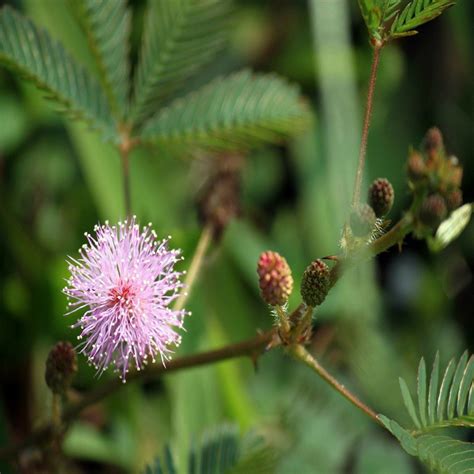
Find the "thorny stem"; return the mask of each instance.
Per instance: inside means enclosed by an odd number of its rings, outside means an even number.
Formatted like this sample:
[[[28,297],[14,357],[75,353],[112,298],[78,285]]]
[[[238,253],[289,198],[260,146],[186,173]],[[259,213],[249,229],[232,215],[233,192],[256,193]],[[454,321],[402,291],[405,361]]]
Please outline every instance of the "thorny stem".
[[[166,367],[159,365],[151,366],[142,371],[132,371],[128,376],[128,382],[152,379],[158,376],[179,370],[195,367],[239,357],[249,356],[254,359],[265,350],[279,346],[282,342],[278,340],[276,328],[250,339],[210,351],[175,359],[167,363]],[[117,391],[125,385],[118,379],[111,379],[83,396],[79,401],[71,404],[64,409],[62,416],[62,422],[67,424],[73,421],[84,409]],[[365,249],[364,256],[378,254],[399,243],[412,228],[412,216],[408,214],[388,232],[373,242]],[[54,425],[50,423],[35,430],[25,439],[17,443],[0,449],[0,459],[14,456],[26,447],[45,443],[54,436]],[[357,401],[362,406],[356,405],[361,409],[365,405],[347,390],[339,390],[342,386],[316,362],[304,355],[302,348],[297,350],[295,356],[311,367],[324,379],[353,403]],[[331,272],[331,282],[333,286],[348,268],[361,260],[361,258],[348,262],[339,257]],[[196,259],[201,260],[209,243],[207,237],[201,236],[199,247],[203,250],[196,251],[193,263]],[[300,305],[292,313],[289,318],[300,314],[304,309],[304,305]],[[373,418],[373,413],[369,408],[367,414]],[[200,263],[195,265],[196,271],[200,268]],[[188,274],[188,279],[193,283],[195,276],[191,280]],[[380,425],[380,420],[375,419]]]
[[[373,105],[373,100],[381,51],[383,46],[383,43],[379,43],[374,46],[372,63],[368,89],[366,102],[364,120],[359,155],[352,200],[353,207],[359,203],[360,196],[360,192],[362,181],[367,149],[368,138],[371,121]]]
[[[184,282],[185,291],[180,294],[174,306],[174,310],[181,310],[184,306],[191,292],[194,283],[197,277],[212,239],[213,231],[211,226],[205,226],[203,229],[190,266],[187,272],[186,278]]]
[[[165,366],[158,364],[141,371],[131,371],[127,377],[127,381],[144,381],[179,370],[186,369],[246,356],[254,359],[268,348],[275,347],[279,344],[275,328],[247,340],[214,350],[178,358],[168,362]],[[125,385],[118,379],[111,379],[87,393],[77,402],[70,404],[64,411],[62,417],[62,423],[67,424],[74,420],[85,408],[96,403],[119,390]],[[30,436],[16,444],[0,449],[0,459],[12,457],[27,447],[44,443],[53,438],[55,430],[53,424],[50,423],[33,431]]]
[[[314,371],[326,382],[350,402],[381,426],[384,426],[375,412],[361,401],[358,397],[351,392],[337,380],[323,367],[319,363],[302,345],[297,345],[290,348],[290,353],[297,359],[301,361]]]

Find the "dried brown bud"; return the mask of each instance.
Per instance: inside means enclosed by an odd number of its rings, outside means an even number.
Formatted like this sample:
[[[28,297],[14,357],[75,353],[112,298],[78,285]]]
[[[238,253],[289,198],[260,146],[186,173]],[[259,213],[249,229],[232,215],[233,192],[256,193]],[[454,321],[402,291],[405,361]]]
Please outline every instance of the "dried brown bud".
[[[382,217],[387,214],[391,209],[393,205],[394,199],[394,192],[393,188],[391,184],[387,179],[383,178],[379,178],[374,180],[369,189],[368,194],[368,201],[374,212],[377,217]]]
[[[364,237],[368,235],[373,229],[376,221],[376,216],[373,209],[369,205],[364,203],[365,204],[360,204],[352,210],[350,217],[350,226],[352,231],[355,236],[360,237]]]
[[[71,383],[73,378],[77,371],[77,358],[76,353],[71,343],[67,342],[58,342],[50,351],[46,362],[45,379],[47,386],[55,393],[64,393]]]
[[[285,304],[291,294],[293,287],[293,280],[290,268],[285,258],[276,252],[270,251],[266,251],[261,254],[257,266],[257,271],[259,278],[259,283],[262,299],[268,304],[272,306],[281,305]]]
[[[447,207],[445,199],[439,194],[433,194],[427,197],[426,197],[421,206],[419,216],[421,222],[425,225],[435,230],[439,225],[443,221],[447,214]]]
[[[233,166],[238,160],[231,160],[232,156],[226,156],[217,158],[222,161],[207,180],[200,192],[197,201],[198,215],[202,224],[211,226],[215,239],[219,239],[230,221],[241,214],[241,187],[240,166]]]
[[[301,295],[303,300],[308,306],[315,307],[321,304],[328,294],[330,287],[330,271],[326,263],[319,259],[317,259],[310,264],[306,269],[303,275],[301,286]]]

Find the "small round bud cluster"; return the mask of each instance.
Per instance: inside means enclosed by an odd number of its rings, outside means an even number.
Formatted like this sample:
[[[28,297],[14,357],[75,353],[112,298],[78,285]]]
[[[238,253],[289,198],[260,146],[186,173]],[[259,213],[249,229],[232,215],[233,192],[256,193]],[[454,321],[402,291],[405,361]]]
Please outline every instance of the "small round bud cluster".
[[[391,184],[387,179],[383,178],[379,178],[374,180],[369,189],[368,196],[368,202],[378,218],[382,217],[389,213],[393,205],[394,199],[394,190]]]
[[[55,393],[64,393],[66,389],[70,386],[71,382],[77,371],[77,358],[76,353],[71,343],[67,342],[58,342],[50,351],[46,362],[45,379],[47,386]]]
[[[306,269],[303,275],[300,292],[303,300],[306,305],[313,307],[320,305],[325,300],[330,288],[330,271],[327,265],[322,260],[318,259],[310,264]]]
[[[365,203],[361,203],[352,210],[350,217],[350,226],[353,234],[358,237],[364,237],[368,235],[373,229],[376,221],[376,216],[374,211],[371,206]]]
[[[257,272],[259,279],[259,285],[261,292],[262,299],[268,304],[272,306],[282,305],[286,303],[293,289],[293,280],[290,268],[285,258],[276,252],[270,251],[266,251],[261,254],[257,266]]]
[[[445,199],[439,194],[432,194],[425,198],[421,206],[419,216],[421,222],[425,225],[435,230],[446,216],[447,214],[447,207]]]
[[[423,239],[434,231],[448,214],[462,204],[462,197],[461,184],[463,171],[457,158],[446,153],[442,134],[438,128],[432,127],[425,135],[421,152],[411,151],[408,160],[407,169],[415,204],[415,235]]]

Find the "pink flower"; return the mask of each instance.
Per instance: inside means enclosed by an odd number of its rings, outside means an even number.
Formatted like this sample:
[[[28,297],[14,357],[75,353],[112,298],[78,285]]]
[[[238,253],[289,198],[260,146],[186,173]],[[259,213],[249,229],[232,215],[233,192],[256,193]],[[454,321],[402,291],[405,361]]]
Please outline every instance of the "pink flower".
[[[81,334],[77,337],[84,340],[79,347],[100,374],[113,363],[124,381],[130,365],[134,364],[139,371],[150,359],[154,362],[158,354],[163,362],[170,357],[170,346],[179,346],[181,338],[176,329],[182,329],[185,310],[174,311],[170,306],[177,297],[183,285],[180,281],[181,273],[174,270],[175,263],[181,259],[179,250],[168,250],[168,239],[157,241],[156,234],[151,228],[151,224],[141,230],[134,216],[131,221],[119,222],[117,226],[101,225],[95,227],[96,237],[86,233],[88,243],[81,246],[79,260],[69,257],[69,268],[71,275],[63,291],[68,297],[69,314],[88,308],[72,328],[81,327]]]

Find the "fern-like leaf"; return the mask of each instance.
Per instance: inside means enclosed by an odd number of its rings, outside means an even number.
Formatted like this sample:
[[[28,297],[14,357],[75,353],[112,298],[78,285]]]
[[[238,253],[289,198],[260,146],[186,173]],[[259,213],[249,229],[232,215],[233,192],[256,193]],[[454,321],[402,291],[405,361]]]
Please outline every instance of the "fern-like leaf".
[[[300,96],[298,88],[273,75],[253,74],[247,70],[225,78],[217,79],[201,89],[173,102],[170,106],[160,111],[146,123],[142,135],[143,141],[175,148],[182,150],[192,146],[217,150],[237,148],[242,150],[263,142],[276,142],[301,130],[310,124],[312,115],[307,105]]]
[[[110,112],[106,98],[98,82],[68,54],[60,43],[51,38],[45,30],[37,27],[34,23],[6,5],[0,11],[0,64],[19,74],[47,93],[48,98],[60,105],[64,112],[75,118],[81,118],[87,121],[91,125],[104,130],[109,138],[113,131],[113,125]]]
[[[411,0],[396,16],[391,28],[391,35],[393,38],[417,34],[416,28],[430,21],[440,15],[449,7],[455,4],[455,0]]]
[[[415,437],[399,425],[394,421],[380,415],[379,417],[388,430],[398,439],[401,445],[409,454],[418,458],[433,472],[441,474],[465,474],[474,473],[474,445],[471,443],[460,441],[447,436],[441,435],[425,434]]]
[[[188,474],[270,474],[274,472],[276,467],[277,457],[274,449],[269,446],[263,439],[252,434],[247,434],[242,439],[236,426],[223,425],[204,436],[200,443],[191,449],[188,459]],[[163,456],[155,461],[153,465],[147,467],[144,474],[176,474],[176,464],[170,449],[166,447]]]
[[[391,20],[396,15],[400,9],[402,4],[402,0],[359,0],[359,6],[370,35],[373,39],[381,40],[385,39],[386,34],[385,29],[385,24]]]
[[[429,387],[427,391],[426,369],[424,359],[420,362],[418,374],[418,388],[417,392],[418,410],[411,398],[407,385],[403,379],[400,380],[403,398],[408,411],[417,429],[415,433],[423,433],[434,429],[452,426],[474,426],[474,404],[473,400],[474,366],[474,355],[469,358],[466,351],[456,364],[455,360],[450,361],[445,370],[439,388],[439,355],[436,356],[429,383]]]
[[[128,58],[131,15],[126,6],[126,0],[70,0],[72,6],[87,37],[92,52],[96,61],[102,85],[107,95],[111,107],[120,118],[124,117],[127,108],[129,89],[130,74]]]
[[[145,18],[145,23],[140,60],[134,84],[134,97],[132,109],[132,120],[135,124],[155,112],[160,104],[181,87],[200,68],[209,62],[223,46],[227,37],[229,20],[231,16],[231,0],[150,0],[149,6]]]

